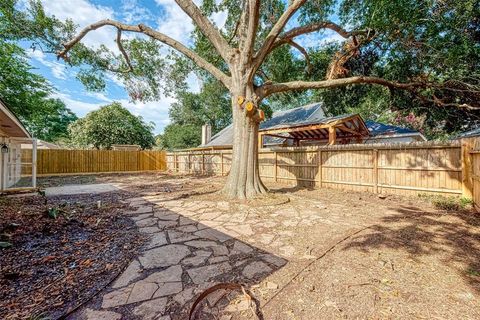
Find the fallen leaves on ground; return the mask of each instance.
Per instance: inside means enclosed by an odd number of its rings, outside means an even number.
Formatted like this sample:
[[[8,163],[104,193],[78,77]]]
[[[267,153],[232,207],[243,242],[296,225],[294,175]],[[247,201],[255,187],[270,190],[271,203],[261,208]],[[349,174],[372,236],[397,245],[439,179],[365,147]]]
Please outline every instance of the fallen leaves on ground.
[[[0,197],[0,319],[27,319],[33,317],[41,317],[57,318],[87,300],[96,292],[104,287],[122,270],[144,240],[138,233],[130,220],[120,215],[122,205],[119,199],[121,194],[113,194],[73,196],[48,198],[47,206],[43,196],[15,197]],[[59,214],[49,214],[54,207]],[[102,207],[98,208],[97,201],[102,201]]]

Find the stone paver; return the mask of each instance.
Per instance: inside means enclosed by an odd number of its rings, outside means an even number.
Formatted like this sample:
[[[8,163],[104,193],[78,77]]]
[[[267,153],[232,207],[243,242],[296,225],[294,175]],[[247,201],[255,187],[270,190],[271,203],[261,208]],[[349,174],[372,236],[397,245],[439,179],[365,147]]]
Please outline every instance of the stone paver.
[[[158,285],[154,283],[150,283],[141,281],[136,283],[131,291],[128,299],[126,304],[128,304],[147,300],[151,299],[156,291],[158,290]]]
[[[157,233],[153,233],[151,237],[147,246],[148,249],[160,246],[162,246],[168,243],[166,236],[164,232],[155,232]]]
[[[168,296],[181,292],[183,288],[183,286],[181,282],[170,282],[168,283],[164,283],[160,285],[158,289],[155,293],[153,297],[155,298],[160,297]]]
[[[112,292],[108,293],[103,296],[102,308],[109,308],[118,306],[126,304],[128,300],[132,287],[133,288],[133,284],[128,287],[116,290]]]
[[[242,273],[246,278],[251,279],[260,274],[267,274],[273,271],[272,268],[263,262],[259,261],[255,261],[246,266],[243,270]]]
[[[182,268],[180,265],[176,265],[168,268],[162,271],[158,272],[156,272],[152,274],[143,280],[143,281],[148,282],[153,282],[158,284],[166,282],[176,282],[181,281],[182,275]]]
[[[149,250],[143,253],[143,255],[139,257],[140,262],[143,267],[146,268],[165,267],[177,264],[186,256],[190,254],[190,251],[187,246],[175,244],[169,245]]]
[[[209,265],[202,267],[187,270],[187,272],[190,277],[195,284],[200,284],[204,282],[208,282],[212,278],[223,274],[227,272],[231,271],[232,268],[229,263],[224,262],[224,263]]]
[[[157,319],[158,315],[164,312],[167,305],[168,299],[166,298],[160,298],[156,299],[153,299],[143,303],[134,309],[133,314],[137,316],[142,317],[142,319],[148,320],[153,319]]]
[[[122,315],[118,313],[110,311],[98,311],[90,309],[87,309],[85,312],[86,318],[89,320],[118,320],[122,318]]]
[[[132,281],[139,277],[142,269],[140,264],[137,260],[133,260],[127,268],[117,279],[112,286],[114,288],[118,288],[123,287],[127,285]]]
[[[212,252],[201,250],[197,250],[199,251],[195,251],[194,254],[195,256],[184,259],[182,262],[185,265],[190,265],[197,266],[204,263],[212,254]]]

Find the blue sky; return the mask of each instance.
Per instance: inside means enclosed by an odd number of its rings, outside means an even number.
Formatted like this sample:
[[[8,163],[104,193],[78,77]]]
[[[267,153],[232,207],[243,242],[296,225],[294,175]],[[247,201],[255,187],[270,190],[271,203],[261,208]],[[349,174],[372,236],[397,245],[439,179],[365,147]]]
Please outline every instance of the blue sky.
[[[191,43],[189,35],[193,28],[191,21],[172,0],[42,0],[46,13],[61,19],[69,18],[82,27],[99,20],[108,18],[136,24],[142,22],[149,25],[187,45]],[[109,79],[106,91],[101,93],[95,93],[86,91],[83,86],[75,77],[75,70],[67,68],[62,61],[57,61],[54,54],[45,54],[38,50],[32,51],[25,45],[31,61],[37,72],[47,78],[59,91],[54,95],[63,100],[71,110],[81,117],[87,113],[113,101],[119,101],[134,114],[142,116],[144,120],[153,122],[155,126],[155,133],[161,133],[164,127],[169,123],[168,112],[169,107],[176,99],[169,97],[162,97],[159,101],[144,103],[135,103],[131,102],[122,85],[113,75]],[[118,50],[114,41],[116,34],[114,28],[102,28],[87,35],[84,39],[84,43],[92,47],[97,47],[101,44],[105,44],[114,51]],[[199,91],[202,83],[192,74],[188,79],[190,90],[194,92]],[[210,18],[221,28],[226,18],[226,13],[219,13]],[[301,40],[307,47],[313,42],[319,42],[319,36],[308,36]],[[321,35],[322,40],[330,39],[335,41],[337,36],[332,34]]]

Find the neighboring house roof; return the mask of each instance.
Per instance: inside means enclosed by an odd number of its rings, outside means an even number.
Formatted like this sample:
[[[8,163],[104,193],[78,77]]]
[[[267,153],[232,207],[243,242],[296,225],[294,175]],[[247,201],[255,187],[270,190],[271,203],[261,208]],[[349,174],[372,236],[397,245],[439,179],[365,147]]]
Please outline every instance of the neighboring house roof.
[[[210,141],[206,144],[201,146],[202,147],[224,146],[230,146],[232,145],[233,137],[233,126],[231,123],[230,125],[226,127],[213,136]]]
[[[283,111],[278,111],[274,113],[271,118],[265,121],[260,124],[260,130],[272,129],[279,128],[289,127],[303,124],[314,123],[325,120],[325,114],[322,107],[321,103],[312,103],[312,104]]]
[[[140,145],[126,144],[113,144],[112,147],[113,150],[119,150],[136,151],[141,150],[141,146]]]
[[[325,115],[321,103],[313,103],[308,105],[287,110],[274,112],[271,118],[265,121],[260,124],[260,130],[272,129],[277,128],[290,126],[303,124],[305,122],[309,121],[313,123],[318,123],[321,119],[325,119]],[[211,138],[210,142],[205,145],[200,146],[202,147],[227,146],[232,146],[233,136],[233,126],[230,124]],[[268,139],[273,138],[274,137],[268,137]]]
[[[452,138],[455,139],[467,138],[480,136],[480,127],[477,127],[477,128],[467,131],[464,132],[457,135]]]
[[[0,99],[0,136],[12,137],[23,138],[30,138],[31,136],[29,132],[26,129],[21,122],[15,115],[7,106],[4,101]]]
[[[420,135],[424,136],[419,132],[411,129],[390,125],[376,122],[374,121],[368,120],[364,122],[367,126],[367,127],[370,132],[371,136],[375,137],[376,136],[389,136]]]
[[[37,150],[40,149],[61,149],[63,148],[55,144],[41,140],[37,140]],[[23,149],[32,149],[34,145],[30,144],[22,144],[21,147]]]
[[[330,117],[326,117],[323,109],[321,103],[314,103],[312,104],[284,111],[275,112],[272,116],[272,118],[267,120],[260,124],[260,131],[262,131],[279,128],[293,127],[311,124],[318,124],[327,123],[353,116],[351,115],[343,115]],[[383,138],[394,137],[417,136],[419,140],[426,140],[422,134],[417,131],[401,127],[394,126],[371,121],[364,121],[370,133],[371,138]],[[233,126],[230,125],[225,128],[213,136],[209,143],[199,147],[231,147],[233,139]],[[273,144],[280,144],[284,139],[277,137],[266,136],[264,142],[266,145]]]

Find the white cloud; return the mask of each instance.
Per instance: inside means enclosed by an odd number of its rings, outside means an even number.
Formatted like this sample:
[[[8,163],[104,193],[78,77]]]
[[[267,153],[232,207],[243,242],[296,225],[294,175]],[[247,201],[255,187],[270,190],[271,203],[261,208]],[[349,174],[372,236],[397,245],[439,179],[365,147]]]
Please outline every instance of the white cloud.
[[[343,42],[345,39],[337,33],[331,30],[327,30],[322,33],[316,33],[306,34],[295,38],[296,42],[305,48],[309,48],[322,46],[330,44],[335,43]]]
[[[47,60],[45,55],[42,51],[30,49],[27,53],[30,58],[38,61],[47,67],[51,70],[53,76],[58,79],[64,80],[68,79],[65,65],[62,64],[54,61],[49,61]]]
[[[183,11],[173,0],[154,0],[160,6],[161,6],[164,13],[157,21],[158,25],[158,31],[159,31],[171,37],[176,40],[186,44],[190,42],[190,35],[194,28],[191,18],[186,14]]]
[[[228,18],[228,12],[226,11],[219,11],[221,12],[214,13],[210,18],[213,23],[220,29],[223,29]]]
[[[138,23],[145,22],[145,20],[149,20],[153,19],[153,15],[150,10],[140,5],[137,0],[122,0],[122,18],[125,22],[130,24],[134,23]]]
[[[147,102],[132,102],[126,99],[119,100],[120,103],[129,110],[132,114],[136,115],[140,115],[147,122],[153,122],[155,125],[154,133],[158,133],[162,132],[164,128],[170,121],[168,117],[168,112],[171,104],[176,101],[174,98],[166,97],[162,97],[159,101]]]
[[[176,4],[174,0],[154,0],[164,10],[164,14],[158,20],[158,31],[163,33],[184,44],[189,44],[191,41],[190,35],[194,28],[193,20]],[[227,11],[222,11],[211,15],[210,19],[219,29],[223,28],[228,17]],[[193,0],[197,6],[201,5],[201,0]]]
[[[61,99],[72,111],[80,117],[84,117],[88,112],[96,110],[105,105],[117,100],[134,115],[141,116],[147,122],[153,122],[155,125],[154,133],[157,134],[163,131],[164,128],[170,121],[168,117],[168,112],[171,104],[176,101],[174,98],[166,97],[162,97],[159,101],[147,102],[133,102],[126,99],[112,99],[102,94],[94,93],[87,93],[87,96],[93,97],[100,101],[93,103],[85,102],[72,97],[72,95],[64,93],[55,93],[51,97]]]
[[[114,19],[114,12],[113,8],[93,4],[87,0],[64,0],[58,1],[46,0],[42,0],[43,5],[47,14],[49,15],[53,15],[61,20],[70,19],[81,28],[83,28],[92,23],[105,19]],[[114,40],[115,38],[115,32],[113,28],[109,27],[104,27],[89,33],[82,41],[87,45],[93,47],[97,47],[102,44],[113,50],[117,50]]]
[[[70,109],[76,114],[80,117],[84,116],[89,112],[97,109],[103,105],[105,104],[103,103],[88,103],[83,101],[77,100],[73,98],[69,95],[65,93],[62,93],[58,92],[51,95],[53,96],[51,97],[61,99],[67,106]]]
[[[202,83],[202,82],[192,71],[188,76],[186,80],[188,87],[190,92],[197,93],[199,93],[201,89]]]
[[[112,102],[112,99],[108,97],[107,96],[106,94],[99,92],[88,92],[87,90],[86,95],[94,98],[101,101],[109,103]]]

